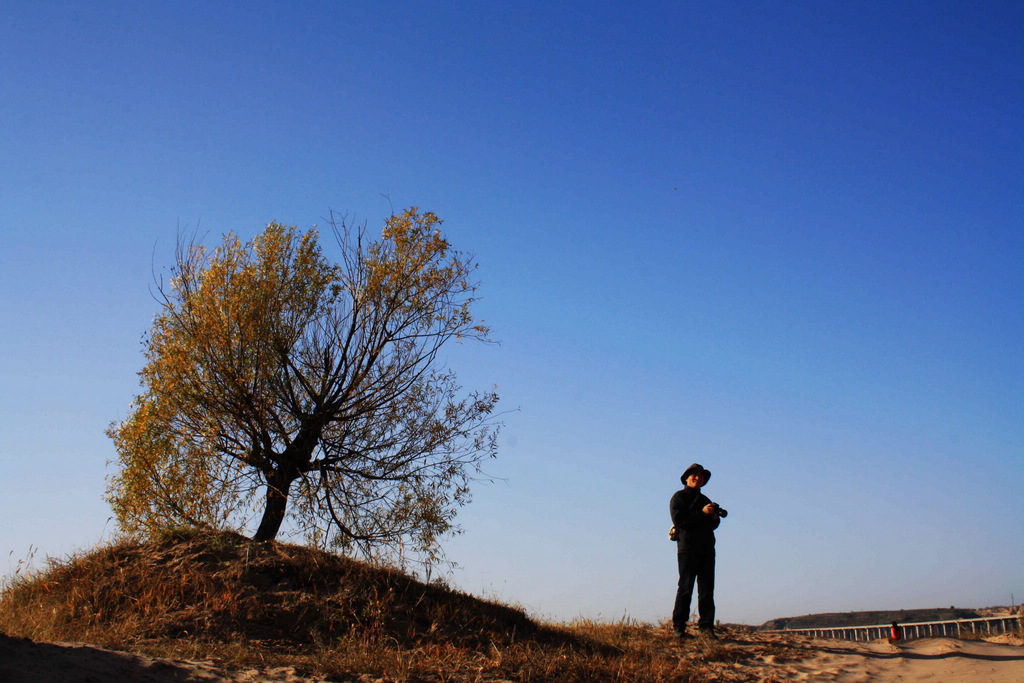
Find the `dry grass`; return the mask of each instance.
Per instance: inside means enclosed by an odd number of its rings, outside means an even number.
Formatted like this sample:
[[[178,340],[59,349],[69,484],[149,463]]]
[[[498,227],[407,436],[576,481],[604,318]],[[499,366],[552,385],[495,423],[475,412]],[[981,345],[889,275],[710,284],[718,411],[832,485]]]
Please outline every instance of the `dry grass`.
[[[656,628],[627,622],[612,624],[581,622],[559,626],[536,623],[518,609],[472,597],[440,584],[425,584],[395,570],[378,567],[304,547],[279,543],[253,544],[241,536],[223,533],[177,534],[146,543],[123,542],[60,561],[51,560],[44,572],[12,578],[0,596],[0,632],[35,640],[87,642],[114,649],[193,660],[211,660],[229,668],[293,667],[298,671],[339,680],[430,681],[613,681],[686,682],[702,679],[708,662],[729,660],[729,647],[713,643],[681,652],[665,625]]]

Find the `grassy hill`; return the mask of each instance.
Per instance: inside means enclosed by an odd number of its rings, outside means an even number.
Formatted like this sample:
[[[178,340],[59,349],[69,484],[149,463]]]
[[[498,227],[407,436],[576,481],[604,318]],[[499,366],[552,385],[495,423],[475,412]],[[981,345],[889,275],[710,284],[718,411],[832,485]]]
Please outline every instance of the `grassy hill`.
[[[582,622],[567,626],[544,625],[529,618],[522,610],[469,596],[438,583],[424,584],[406,574],[301,546],[278,543],[255,544],[237,534],[205,532],[175,535],[145,543],[125,541],[60,561],[50,560],[47,570],[11,580],[0,595],[0,633],[37,640],[87,642],[113,649],[194,660],[213,660],[230,667],[287,666],[339,680],[358,680],[360,676],[407,681],[688,681],[700,679],[700,666],[685,666],[673,655],[667,630],[626,623],[607,625]]]

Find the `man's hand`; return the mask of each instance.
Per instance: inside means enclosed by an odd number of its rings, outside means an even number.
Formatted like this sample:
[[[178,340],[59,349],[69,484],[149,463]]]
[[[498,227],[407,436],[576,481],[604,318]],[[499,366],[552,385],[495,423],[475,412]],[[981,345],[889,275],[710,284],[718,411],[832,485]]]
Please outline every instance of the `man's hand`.
[[[702,509],[703,513],[709,515],[718,516],[717,507],[712,504],[708,504]]]

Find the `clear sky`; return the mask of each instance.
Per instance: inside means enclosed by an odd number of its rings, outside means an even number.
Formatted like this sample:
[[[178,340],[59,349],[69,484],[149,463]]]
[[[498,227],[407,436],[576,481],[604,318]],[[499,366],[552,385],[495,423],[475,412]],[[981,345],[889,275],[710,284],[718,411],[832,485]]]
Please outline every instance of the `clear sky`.
[[[479,487],[460,517],[465,533],[448,544],[454,583],[471,592],[515,602],[542,617],[659,620],[669,617],[676,576],[667,505],[685,467],[696,460],[714,472],[705,492],[731,511],[718,532],[718,618],[749,623],[810,612],[1006,604],[1024,600],[1024,9],[1020,2],[143,2],[24,2],[6,1],[0,28],[0,546],[10,570],[29,554],[60,556],[110,538],[113,523],[102,495],[114,450],[103,429],[126,416],[143,362],[140,341],[158,307],[150,293],[154,275],[167,274],[178,230],[253,235],[271,220],[311,228],[333,208],[378,228],[390,210],[415,205],[443,217],[448,238],[480,261],[481,313],[502,345],[451,349],[447,359],[469,388],[497,385],[508,413],[499,456],[487,468],[500,481]]]

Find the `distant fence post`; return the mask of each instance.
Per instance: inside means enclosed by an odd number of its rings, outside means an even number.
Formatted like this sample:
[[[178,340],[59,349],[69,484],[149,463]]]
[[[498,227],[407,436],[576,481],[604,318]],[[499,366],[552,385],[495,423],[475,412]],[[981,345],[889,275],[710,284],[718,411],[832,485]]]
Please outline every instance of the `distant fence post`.
[[[994,617],[927,622],[900,623],[904,640],[940,635],[944,637],[962,637],[967,634],[968,625],[972,636],[977,636],[982,633],[987,635],[1007,633],[1013,631],[1024,632],[1024,606],[1019,614]],[[875,638],[884,638],[890,627],[883,625],[869,625],[871,626],[839,627],[769,630],[768,633],[777,633],[782,631],[826,638],[869,641]]]

